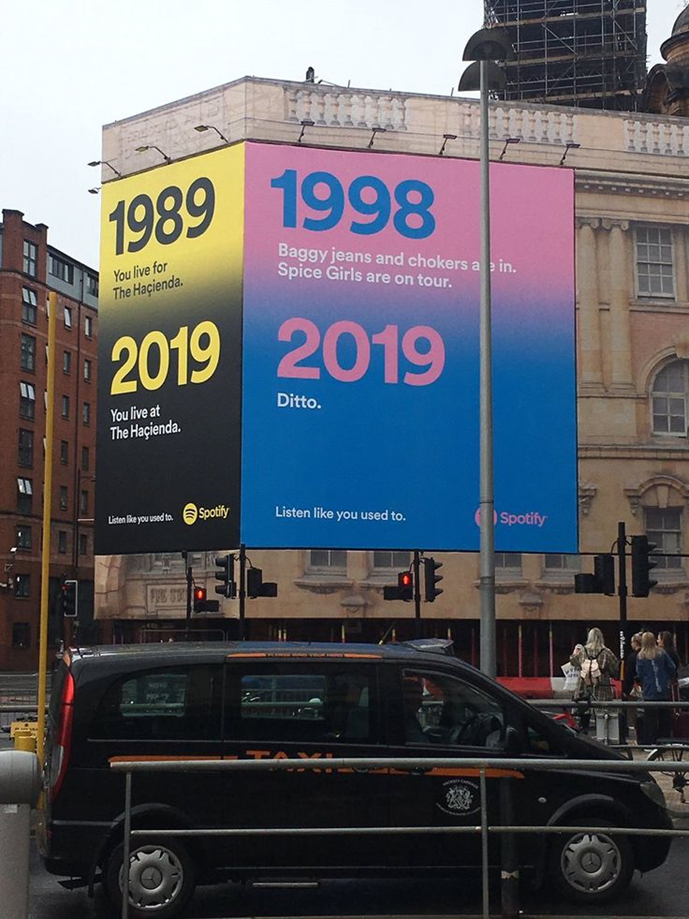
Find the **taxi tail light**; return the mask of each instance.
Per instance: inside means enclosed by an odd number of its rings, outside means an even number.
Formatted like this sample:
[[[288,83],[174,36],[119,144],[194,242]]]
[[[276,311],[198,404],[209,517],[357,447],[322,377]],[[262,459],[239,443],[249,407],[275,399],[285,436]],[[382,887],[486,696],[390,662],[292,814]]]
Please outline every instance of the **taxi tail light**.
[[[54,729],[50,768],[49,787],[51,800],[55,800],[62,786],[69,762],[71,749],[74,707],[75,684],[73,675],[68,672],[63,686],[57,723]]]

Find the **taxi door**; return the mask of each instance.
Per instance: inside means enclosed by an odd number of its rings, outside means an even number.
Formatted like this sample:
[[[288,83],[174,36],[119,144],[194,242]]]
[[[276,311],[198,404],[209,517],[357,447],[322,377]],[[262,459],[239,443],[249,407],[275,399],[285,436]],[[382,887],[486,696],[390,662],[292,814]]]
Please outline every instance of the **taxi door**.
[[[391,770],[390,781],[390,826],[447,827],[477,827],[481,822],[481,794],[479,772],[462,766],[462,759],[485,756],[496,757],[503,755],[507,724],[507,714],[500,701],[459,675],[423,666],[391,668],[386,693],[389,704],[390,752],[394,757],[451,757],[457,761],[456,767]],[[389,842],[389,862],[391,869],[422,867],[437,869],[481,864],[481,834],[439,833],[391,835]],[[489,823],[499,823],[499,780],[504,770],[488,770],[486,786]],[[498,842],[494,836],[490,840],[491,858],[496,858]],[[510,772],[517,779],[523,774]]]
[[[324,827],[352,829],[386,825],[387,772],[330,769],[328,761],[336,757],[381,755],[378,668],[375,663],[348,659],[346,655],[324,656],[315,661],[286,654],[284,660],[254,656],[247,659],[240,653],[229,658],[225,669],[224,757],[263,761],[289,758],[318,760],[323,766],[317,770],[233,772],[227,778],[222,806],[228,827],[259,829]],[[282,836],[259,833],[229,840],[222,850],[225,867],[258,868],[273,874],[296,869],[317,873],[322,868],[356,874],[358,868],[384,867],[386,840],[375,836],[352,834]]]

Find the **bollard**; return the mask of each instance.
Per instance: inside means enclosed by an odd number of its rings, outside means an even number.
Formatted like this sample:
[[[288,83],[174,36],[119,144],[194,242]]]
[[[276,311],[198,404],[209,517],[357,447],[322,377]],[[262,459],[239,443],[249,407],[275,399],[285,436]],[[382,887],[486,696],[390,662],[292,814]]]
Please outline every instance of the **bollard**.
[[[29,857],[31,808],[37,801],[42,787],[42,774],[38,759],[34,753],[18,750],[0,752],[0,919],[25,919],[28,915],[29,889]]]

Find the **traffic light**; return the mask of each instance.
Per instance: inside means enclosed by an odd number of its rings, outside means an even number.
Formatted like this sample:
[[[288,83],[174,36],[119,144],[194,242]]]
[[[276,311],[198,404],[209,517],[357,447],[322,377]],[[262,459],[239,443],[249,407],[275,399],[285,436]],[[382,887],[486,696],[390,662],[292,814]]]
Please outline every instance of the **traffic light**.
[[[254,567],[248,567],[246,574],[246,594],[248,598],[267,597],[276,597],[278,593],[276,582],[263,582],[262,577],[262,569]]]
[[[648,537],[644,535],[631,537],[632,586],[632,596],[637,597],[648,597],[651,589],[659,582],[649,577],[650,571],[657,566],[658,562],[652,559],[652,554],[657,548],[656,544],[649,542]]]
[[[413,581],[413,575],[411,571],[404,571],[397,574],[397,586],[384,586],[384,600],[400,600],[409,601],[413,599],[414,584]]]
[[[426,557],[423,559],[424,571],[424,599],[428,602],[434,602],[435,598],[444,592],[442,590],[435,585],[442,580],[444,577],[435,573],[438,569],[442,567],[442,563],[437,561],[431,557]]]
[[[227,555],[215,558],[215,565],[219,569],[215,574],[215,579],[221,582],[220,584],[215,586],[215,592],[227,598],[232,598],[236,597],[236,584],[234,580],[234,557],[231,553]]]
[[[195,587],[193,594],[193,606],[194,612],[201,612],[201,606],[206,602],[207,596],[207,592],[205,588],[201,587]]]
[[[62,615],[67,618],[76,618],[78,611],[78,581],[64,579],[61,585],[61,605]]]
[[[208,600],[206,588],[197,586],[195,586],[193,590],[193,613],[218,612],[219,610],[219,601]]]
[[[615,596],[615,560],[613,554],[601,554],[594,557],[594,575],[602,593],[609,596]]]

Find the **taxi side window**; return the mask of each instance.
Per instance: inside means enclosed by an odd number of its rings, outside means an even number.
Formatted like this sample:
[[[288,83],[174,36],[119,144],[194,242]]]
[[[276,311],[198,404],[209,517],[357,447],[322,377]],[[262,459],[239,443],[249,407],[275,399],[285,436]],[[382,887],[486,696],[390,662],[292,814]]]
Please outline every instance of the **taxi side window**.
[[[199,665],[143,671],[124,677],[111,685],[104,695],[91,725],[89,737],[97,740],[113,738],[137,740],[220,739],[221,666]]]
[[[506,720],[505,713],[499,702],[489,695],[461,679],[445,674],[406,669],[402,673],[402,691],[404,710],[404,726],[405,744],[436,744],[479,747],[485,749],[501,749],[504,741]]]
[[[377,731],[373,706],[375,674],[371,668],[327,666],[320,670],[280,664],[269,664],[262,668],[233,671],[228,678],[225,736],[228,740],[272,741],[310,743],[374,743]]]

